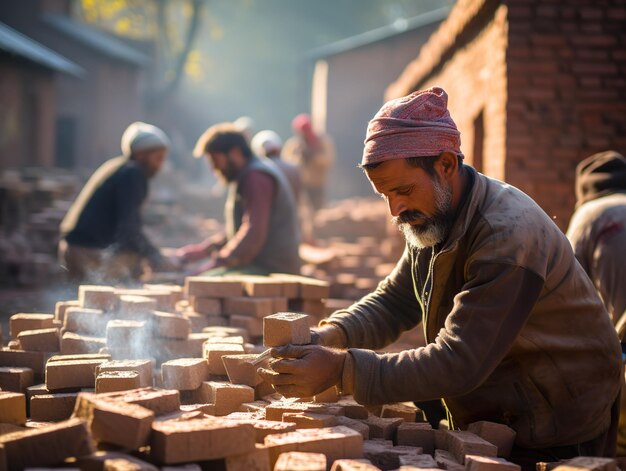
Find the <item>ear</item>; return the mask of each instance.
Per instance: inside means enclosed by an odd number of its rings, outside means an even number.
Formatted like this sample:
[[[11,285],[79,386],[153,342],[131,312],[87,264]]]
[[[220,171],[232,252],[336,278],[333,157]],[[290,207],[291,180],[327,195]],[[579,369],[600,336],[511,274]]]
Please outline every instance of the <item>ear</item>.
[[[435,163],[435,169],[440,178],[449,181],[458,173],[458,159],[456,155],[451,152],[446,151],[441,154],[438,159]]]

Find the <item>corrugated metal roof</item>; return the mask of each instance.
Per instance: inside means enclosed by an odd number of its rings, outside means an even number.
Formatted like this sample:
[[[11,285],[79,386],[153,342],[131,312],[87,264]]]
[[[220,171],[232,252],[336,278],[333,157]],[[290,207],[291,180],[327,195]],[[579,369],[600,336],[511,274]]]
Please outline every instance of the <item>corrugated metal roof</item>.
[[[136,65],[142,66],[149,62],[149,57],[126,44],[122,41],[104,32],[75,21],[65,15],[47,13],[42,16],[44,22],[58,31],[105,55]]]
[[[51,50],[34,40],[11,28],[0,21],[0,49],[12,54],[17,55],[50,69],[62,72],[79,77],[83,76],[85,72],[81,67],[59,54]]]
[[[451,8],[446,6],[406,19],[398,19],[392,24],[369,31],[364,33],[349,37],[309,51],[307,56],[314,59],[331,56],[358,48],[396,36],[400,34],[420,28],[434,23],[443,21],[449,13]]]

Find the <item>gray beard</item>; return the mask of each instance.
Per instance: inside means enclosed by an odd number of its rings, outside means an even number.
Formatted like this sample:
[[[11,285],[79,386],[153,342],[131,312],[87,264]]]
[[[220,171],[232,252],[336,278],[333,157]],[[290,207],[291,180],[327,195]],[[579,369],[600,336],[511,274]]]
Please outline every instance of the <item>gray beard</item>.
[[[451,225],[451,219],[452,193],[450,189],[446,188],[435,179],[434,182],[434,188],[436,212],[435,215],[427,220],[419,226],[413,226],[408,223],[398,223],[397,225],[399,230],[403,235],[407,244],[411,248],[419,250],[432,247],[439,243],[443,242],[447,236]]]

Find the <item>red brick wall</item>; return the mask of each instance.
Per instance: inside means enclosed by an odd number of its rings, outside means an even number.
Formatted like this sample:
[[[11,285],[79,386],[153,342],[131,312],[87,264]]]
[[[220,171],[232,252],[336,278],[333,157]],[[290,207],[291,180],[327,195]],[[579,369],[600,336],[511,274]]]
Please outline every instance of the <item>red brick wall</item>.
[[[579,0],[575,2],[550,2],[543,0],[509,0],[509,46],[507,52],[508,78],[506,180],[534,197],[562,229],[566,228],[574,205],[574,170],[577,163],[590,154],[611,148],[626,153],[626,22],[626,2],[613,0]]]

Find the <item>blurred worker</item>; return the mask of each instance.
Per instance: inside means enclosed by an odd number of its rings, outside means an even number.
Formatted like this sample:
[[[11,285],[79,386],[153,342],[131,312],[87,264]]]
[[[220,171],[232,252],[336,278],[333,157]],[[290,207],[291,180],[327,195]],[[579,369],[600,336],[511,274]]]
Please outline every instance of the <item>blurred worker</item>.
[[[571,220],[567,235],[574,249],[576,257],[593,282],[615,324],[619,322],[626,310],[626,158],[614,151],[606,151],[591,156],[581,162],[576,168],[576,186],[577,208]]]
[[[171,264],[147,238],[142,227],[141,208],[148,194],[149,179],[155,176],[162,167],[171,142],[162,130],[150,124],[135,122],[128,127],[122,137],[121,144],[123,155],[107,161],[95,171],[74,202],[61,224],[60,256],[71,280],[79,282],[86,281],[98,282],[129,281],[137,279],[142,273],[142,262],[146,261],[155,269],[172,269]]]
[[[251,141],[251,148],[255,155],[268,158],[278,166],[289,181],[297,203],[299,201],[301,190],[301,179],[299,169],[296,165],[287,162],[281,158],[281,153],[283,144],[282,140],[278,134],[271,130],[263,130],[256,134]]]
[[[236,130],[242,133],[246,139],[249,144],[254,135],[255,128],[255,124],[254,120],[250,117],[246,116],[241,116],[234,121],[233,124],[235,126]]]
[[[183,247],[177,252],[184,262],[191,262],[211,257],[208,261],[195,272],[217,275],[228,273],[240,273],[266,275],[273,272],[298,274],[300,270],[299,246],[300,240],[295,199],[286,178],[276,165],[267,160],[254,156],[246,138],[233,124],[223,123],[209,128],[198,140],[194,153],[198,157],[205,156],[218,177],[228,184],[228,195],[225,208],[226,235],[210,238],[200,243]]]
[[[309,397],[337,384],[360,403],[377,404],[443,398],[452,427],[464,429],[470,423],[483,420],[507,424],[517,432],[511,460],[532,471],[539,460],[551,462],[580,455],[607,456],[614,454],[622,370],[620,344],[605,309],[591,282],[577,261],[565,236],[537,204],[518,189],[481,174],[463,163],[459,132],[448,111],[446,91],[436,87],[387,102],[369,124],[361,166],[376,193],[386,200],[391,215],[406,239],[406,250],[391,274],[371,293],[347,309],[335,312],[312,331],[316,345],[289,345],[274,349],[271,369],[261,370],[262,376],[285,396]],[[396,353],[375,353],[422,321],[427,346]]]
[[[286,142],[283,151],[283,157],[286,161],[299,166],[301,173],[304,195],[314,214],[325,205],[328,174],[335,161],[335,148],[330,136],[317,134],[313,129],[310,116],[306,114],[300,114],[293,119],[292,126],[295,135]]]

